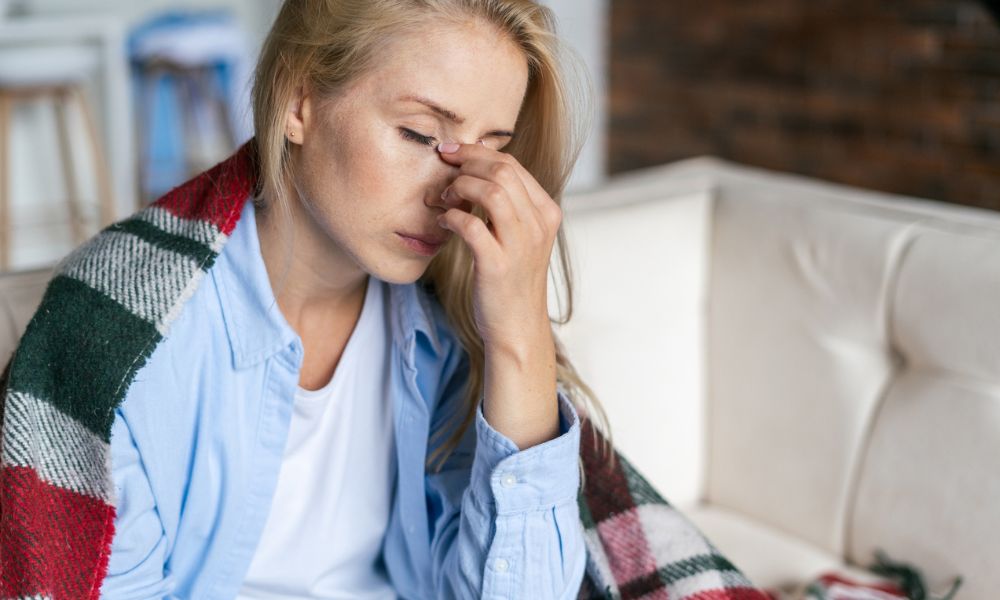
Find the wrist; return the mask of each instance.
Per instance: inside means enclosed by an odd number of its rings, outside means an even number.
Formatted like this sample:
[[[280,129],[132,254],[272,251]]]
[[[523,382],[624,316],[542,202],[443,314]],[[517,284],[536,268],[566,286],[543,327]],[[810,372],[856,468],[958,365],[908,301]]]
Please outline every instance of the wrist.
[[[546,331],[546,335],[535,338],[510,339],[502,343],[493,343],[485,348],[484,395],[483,417],[490,425],[513,441],[521,450],[557,437],[559,433],[558,399],[556,375],[556,357],[552,334]]]
[[[551,329],[547,327],[533,329],[527,328],[521,329],[532,333],[523,333],[501,339],[484,340],[484,354],[486,359],[494,358],[507,361],[512,361],[520,367],[535,364],[543,357],[555,357],[555,346]]]

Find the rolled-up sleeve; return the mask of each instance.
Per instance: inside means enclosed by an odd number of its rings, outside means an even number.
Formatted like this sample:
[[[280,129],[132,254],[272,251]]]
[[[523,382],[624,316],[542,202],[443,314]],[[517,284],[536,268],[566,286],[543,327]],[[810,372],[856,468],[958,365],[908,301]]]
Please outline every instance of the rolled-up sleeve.
[[[557,391],[560,427],[558,437],[523,450],[489,424],[483,416],[481,396],[476,410],[474,433],[471,464],[464,477],[456,474],[432,482],[432,486],[467,484],[463,490],[440,490],[457,501],[451,508],[460,511],[454,515],[440,514],[437,523],[449,523],[444,527],[437,527],[433,543],[438,597],[503,599],[516,598],[551,599],[576,598],[583,578],[586,559],[583,528],[578,510],[580,425],[577,411],[561,386]]]
[[[558,392],[560,432],[557,437],[522,451],[508,438],[492,427],[484,417],[481,401],[476,411],[476,424],[478,441],[471,479],[474,493],[482,503],[495,503],[498,514],[509,514],[556,504],[571,497],[575,501],[579,483],[579,474],[576,468],[579,451],[579,425],[576,410],[563,392]]]

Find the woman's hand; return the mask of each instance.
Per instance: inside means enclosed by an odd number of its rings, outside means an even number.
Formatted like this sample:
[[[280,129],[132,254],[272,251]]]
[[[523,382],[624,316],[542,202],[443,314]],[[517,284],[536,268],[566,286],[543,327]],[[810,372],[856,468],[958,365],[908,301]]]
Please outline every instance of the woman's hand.
[[[471,249],[474,259],[473,305],[475,323],[483,339],[486,355],[486,371],[484,415],[492,426],[523,448],[555,437],[558,433],[558,410],[555,379],[555,352],[547,306],[547,275],[554,241],[562,220],[562,210],[527,170],[512,156],[479,144],[458,144],[458,149],[450,153],[446,144],[437,146],[443,159],[460,168],[460,172],[441,196],[444,204],[450,207],[438,220],[441,225],[455,232]],[[480,205],[487,216],[488,224],[468,211],[472,205]]]
[[[438,220],[440,224],[456,233],[470,248],[474,256],[474,296],[475,320],[485,345],[497,347],[519,346],[528,338],[536,338],[538,333],[528,327],[549,329],[547,306],[547,275],[553,244],[561,222],[561,209],[519,162],[512,156],[479,144],[460,144],[455,152],[439,152],[444,160],[460,167],[460,173],[445,190],[442,199],[449,208]],[[470,203],[482,206],[488,218],[488,223],[464,210]]]

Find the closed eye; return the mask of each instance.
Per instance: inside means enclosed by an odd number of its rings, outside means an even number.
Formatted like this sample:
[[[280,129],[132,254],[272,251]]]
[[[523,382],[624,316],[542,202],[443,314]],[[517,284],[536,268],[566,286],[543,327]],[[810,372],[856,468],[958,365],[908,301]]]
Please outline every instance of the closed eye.
[[[399,132],[403,138],[409,140],[428,146],[434,146],[436,141],[434,137],[424,136],[406,128],[400,127]]]

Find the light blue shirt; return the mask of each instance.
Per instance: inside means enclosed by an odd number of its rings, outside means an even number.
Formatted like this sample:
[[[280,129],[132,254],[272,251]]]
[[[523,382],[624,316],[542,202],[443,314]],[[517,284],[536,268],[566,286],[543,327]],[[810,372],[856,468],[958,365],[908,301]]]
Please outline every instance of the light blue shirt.
[[[249,566],[269,512],[279,472],[303,356],[303,344],[277,307],[260,251],[252,202],[248,200],[231,238],[136,377],[115,415],[111,440],[112,469],[117,495],[116,529],[102,599],[157,598],[234,599]],[[481,394],[473,423],[440,472],[425,470],[425,457],[449,437],[428,434],[463,411],[463,387],[468,378],[469,362],[440,305],[417,284],[389,284],[391,339],[388,377],[398,462],[391,514],[383,545],[384,566],[399,596],[408,599],[477,598],[575,598],[583,578],[586,553],[577,503],[580,429],[577,413],[561,385],[558,389],[560,436],[522,451],[483,418]]]

